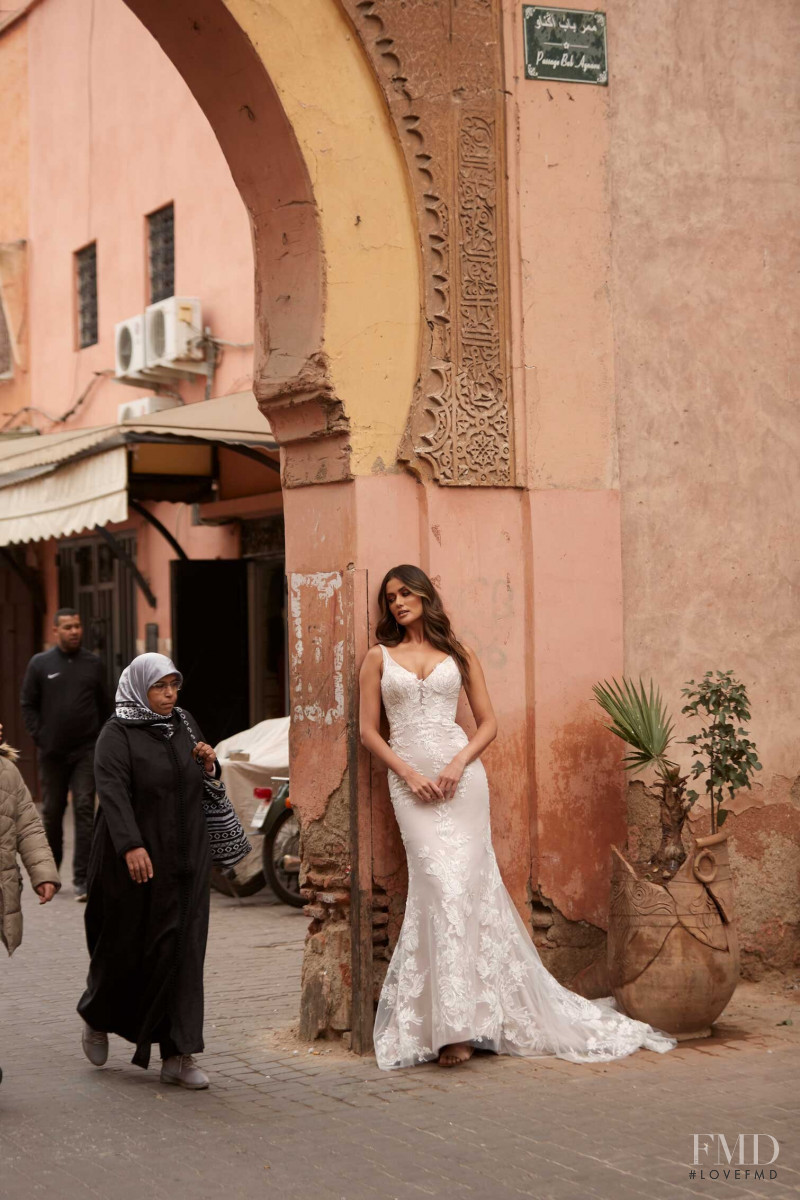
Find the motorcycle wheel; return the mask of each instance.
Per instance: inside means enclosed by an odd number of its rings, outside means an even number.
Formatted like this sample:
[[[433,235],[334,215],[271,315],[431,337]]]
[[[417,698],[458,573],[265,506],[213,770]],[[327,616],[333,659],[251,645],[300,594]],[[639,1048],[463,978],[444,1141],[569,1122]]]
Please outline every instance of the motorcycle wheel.
[[[275,895],[286,904],[297,907],[303,907],[307,900],[299,893],[299,875],[289,874],[282,869],[283,857],[288,854],[299,856],[300,833],[298,818],[292,809],[287,808],[281,814],[269,835],[265,836],[262,849],[264,874]]]

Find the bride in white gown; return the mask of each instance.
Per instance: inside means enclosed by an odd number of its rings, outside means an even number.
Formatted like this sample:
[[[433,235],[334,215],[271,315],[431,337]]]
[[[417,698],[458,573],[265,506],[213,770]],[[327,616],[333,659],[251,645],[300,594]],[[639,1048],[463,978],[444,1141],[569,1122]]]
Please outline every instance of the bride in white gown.
[[[554,1055],[575,1062],[603,1062],[628,1055],[641,1047],[664,1053],[677,1045],[675,1039],[617,1011],[612,998],[590,1001],[564,988],[546,969],[501,880],[491,840],[487,777],[479,755],[496,736],[497,726],[479,661],[452,633],[440,599],[428,576],[415,566],[393,567],[381,584],[378,644],[369,650],[361,667],[361,741],[388,768],[390,794],[407,855],[409,884],[404,920],[379,1000],[373,1036],[377,1061],[383,1069],[407,1067],[437,1058],[443,1067],[466,1061],[475,1049],[529,1056]],[[471,740],[454,719],[462,684],[478,726]],[[379,733],[381,700],[390,724],[389,743]]]

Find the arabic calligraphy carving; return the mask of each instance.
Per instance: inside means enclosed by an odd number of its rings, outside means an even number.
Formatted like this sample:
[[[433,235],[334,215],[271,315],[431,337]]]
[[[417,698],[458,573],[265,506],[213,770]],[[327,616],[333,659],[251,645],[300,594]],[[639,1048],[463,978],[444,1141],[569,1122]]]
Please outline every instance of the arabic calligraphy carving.
[[[495,123],[479,115],[467,115],[461,121],[458,145],[459,262],[459,309],[456,390],[456,441],[460,480],[483,483],[509,483],[510,438],[506,386],[501,358],[501,318],[498,273],[496,155]]]
[[[514,483],[513,434],[509,410],[508,379],[504,157],[499,0],[409,0],[401,6],[386,0],[343,0],[380,77],[411,174],[423,243],[426,332],[417,392],[399,457],[417,472],[426,464],[434,479],[445,485],[505,485]]]

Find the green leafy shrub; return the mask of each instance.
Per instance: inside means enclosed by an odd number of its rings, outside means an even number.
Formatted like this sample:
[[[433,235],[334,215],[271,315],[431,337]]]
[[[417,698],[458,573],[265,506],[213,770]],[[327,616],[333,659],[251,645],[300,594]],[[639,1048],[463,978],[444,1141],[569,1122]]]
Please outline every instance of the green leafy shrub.
[[[684,739],[693,749],[692,775],[695,780],[707,772],[705,787],[711,802],[711,829],[713,834],[724,823],[729,811],[723,807],[726,789],[730,799],[740,787],[751,787],[750,776],[763,768],[757,757],[756,745],[750,740],[749,731],[739,723],[751,720],[749,699],[744,685],[733,678],[732,671],[707,671],[699,683],[691,679],[681,693],[689,700],[682,710],[682,714],[705,718],[707,722],[699,732]],[[700,797],[698,792],[690,790],[686,796],[692,804]]]

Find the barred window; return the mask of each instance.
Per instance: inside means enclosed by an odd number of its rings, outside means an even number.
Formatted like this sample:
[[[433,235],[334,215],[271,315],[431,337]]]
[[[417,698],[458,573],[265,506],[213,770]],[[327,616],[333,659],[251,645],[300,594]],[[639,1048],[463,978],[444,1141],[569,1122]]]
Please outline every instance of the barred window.
[[[150,304],[174,296],[174,205],[170,203],[148,216],[148,235]]]
[[[75,254],[77,295],[78,335],[78,344],[81,349],[97,343],[98,339],[97,255],[96,243],[92,243]]]

